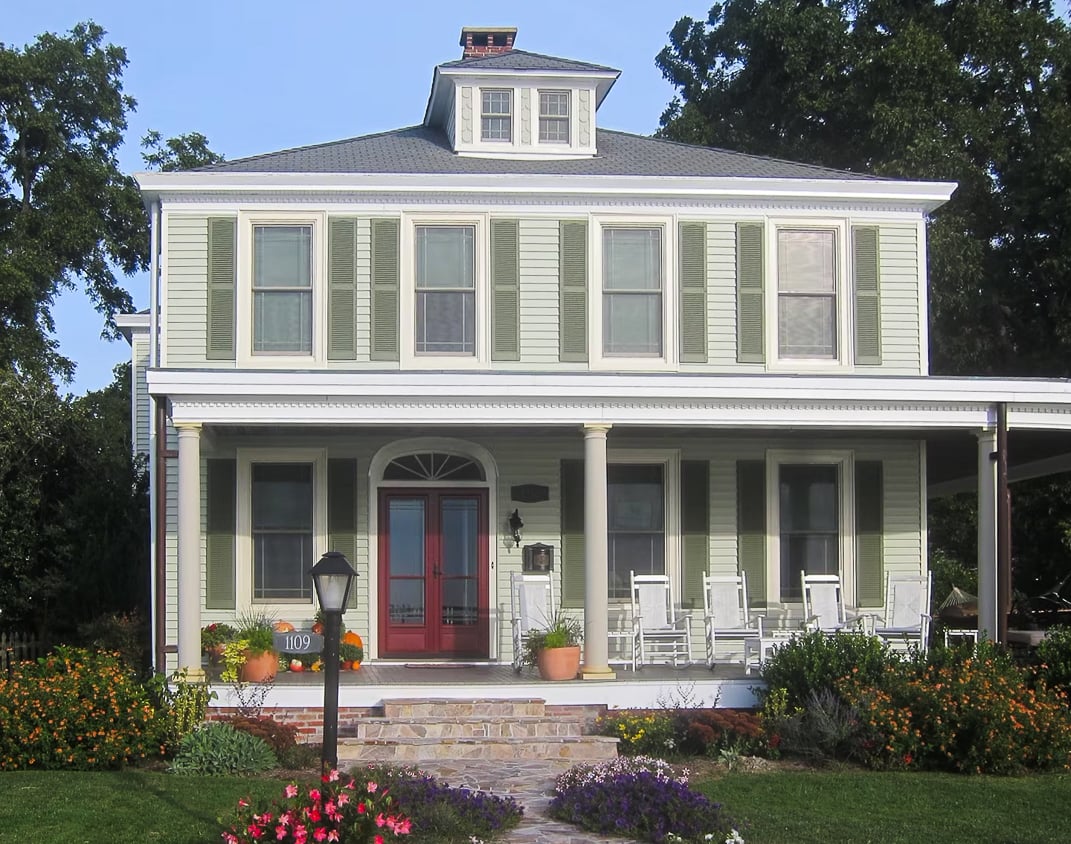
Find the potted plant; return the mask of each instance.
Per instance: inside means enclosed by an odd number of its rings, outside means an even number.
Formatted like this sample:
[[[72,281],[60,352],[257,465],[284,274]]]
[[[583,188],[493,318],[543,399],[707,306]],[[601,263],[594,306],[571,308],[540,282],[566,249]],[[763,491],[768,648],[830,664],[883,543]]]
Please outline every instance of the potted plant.
[[[542,679],[549,680],[568,680],[575,679],[579,671],[580,659],[580,644],[583,639],[583,627],[580,621],[559,611],[546,629],[530,631],[525,640],[523,661],[527,664],[536,666]]]
[[[352,631],[348,631],[343,634],[340,646],[340,660],[342,668],[355,670],[359,668],[364,659],[363,642],[359,634]]]
[[[225,623],[212,623],[202,628],[201,633],[202,652],[209,656],[210,662],[218,663],[223,654],[223,649],[225,644],[234,640],[236,632],[235,628]]]
[[[236,640],[224,648],[224,660],[228,674],[237,674],[236,679],[245,682],[266,682],[274,679],[278,668],[278,656],[274,646],[272,619],[262,613],[249,613],[239,618],[237,623]]]

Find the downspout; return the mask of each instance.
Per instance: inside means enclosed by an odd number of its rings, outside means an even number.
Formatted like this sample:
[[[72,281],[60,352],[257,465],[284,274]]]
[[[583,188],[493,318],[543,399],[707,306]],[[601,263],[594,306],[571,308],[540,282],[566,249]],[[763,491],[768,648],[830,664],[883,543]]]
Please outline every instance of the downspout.
[[[154,585],[153,596],[153,622],[154,664],[157,672],[166,673],[166,652],[164,644],[166,636],[166,542],[157,534],[166,534],[167,459],[169,455],[167,449],[166,415],[163,397],[155,400],[154,425],[155,448],[153,457],[155,471],[153,476],[152,493],[154,497],[153,508],[154,535],[153,562],[152,568]]]
[[[1007,405],[1004,401],[997,405],[997,558],[997,641],[1003,644],[1008,643],[1008,621],[1011,610],[1012,579],[1011,574],[1011,518],[1010,495],[1008,483],[1008,450]]]
[[[158,474],[160,470],[160,462],[158,458],[159,430],[157,400],[150,398],[149,441],[148,457],[149,465],[150,571],[150,622],[149,626],[151,666],[154,671],[163,672],[165,667],[160,657],[160,619],[158,611],[158,586],[165,582],[159,569],[158,561],[161,544],[158,540],[160,496],[158,492]],[[160,212],[159,201],[153,201],[149,208],[150,226],[149,345],[148,368],[154,367],[157,359],[157,309],[159,273],[159,246],[158,227]]]

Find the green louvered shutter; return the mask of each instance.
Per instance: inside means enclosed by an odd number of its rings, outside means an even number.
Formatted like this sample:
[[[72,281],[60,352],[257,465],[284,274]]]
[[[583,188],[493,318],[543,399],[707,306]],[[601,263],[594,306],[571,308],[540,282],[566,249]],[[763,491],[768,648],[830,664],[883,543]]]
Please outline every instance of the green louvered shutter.
[[[737,231],[737,360],[743,363],[762,363],[765,359],[764,304],[764,231],[762,223],[738,223]]]
[[[354,218],[331,217],[328,228],[328,271],[329,275],[328,328],[328,355],[330,359],[353,360],[356,355],[357,222]]]
[[[561,460],[561,553],[560,558],[561,584],[561,605],[569,607],[580,607],[584,606],[585,580],[584,486],[585,478],[584,462],[580,460]]]
[[[703,574],[709,570],[709,463],[705,461],[686,460],[681,462],[681,514],[683,582],[681,592],[682,605],[691,608],[702,607]]]
[[[329,550],[343,553],[354,569],[358,569],[357,550],[358,535],[357,516],[357,460],[349,458],[333,458],[328,460],[327,472],[328,488],[328,520]],[[348,606],[352,608],[356,607],[356,585],[352,588]]]
[[[587,223],[582,221],[561,221],[559,232],[559,277],[560,289],[559,342],[560,346],[559,357],[562,362],[583,362],[588,360],[587,321],[588,269],[587,250]]]
[[[236,605],[235,565],[236,509],[236,461],[232,459],[208,459],[206,463],[207,469],[206,492],[207,516],[206,551],[206,610],[223,610],[234,609]]]
[[[399,300],[400,268],[399,221],[395,219],[372,219],[372,273],[371,360],[397,361],[399,357]]]
[[[236,220],[231,217],[217,218],[208,218],[208,273],[207,306],[206,358],[210,360],[235,360],[236,282]]]
[[[856,558],[856,595],[857,607],[876,607],[883,606],[884,574],[883,548],[883,464],[879,461],[860,461],[855,464]]]
[[[764,461],[737,461],[737,519],[738,561],[740,570],[746,574],[750,593],[749,598],[752,605],[765,605],[767,600],[766,529],[766,470]]]
[[[520,287],[519,252],[519,225],[517,220],[491,220],[491,243],[492,321],[492,360],[520,360],[519,347],[519,309]]]
[[[707,227],[705,223],[681,223],[680,228],[680,356],[681,362],[696,363],[706,363],[708,359],[707,336]]]
[[[862,365],[880,365],[882,360],[881,349],[881,319],[879,265],[879,231],[877,227],[855,227],[852,232],[853,238],[853,249],[855,324],[855,363]]]

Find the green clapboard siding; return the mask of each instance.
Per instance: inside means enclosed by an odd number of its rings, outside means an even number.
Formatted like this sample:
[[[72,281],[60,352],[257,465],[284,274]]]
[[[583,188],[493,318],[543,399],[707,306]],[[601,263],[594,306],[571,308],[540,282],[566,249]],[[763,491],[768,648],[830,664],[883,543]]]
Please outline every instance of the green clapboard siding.
[[[706,363],[708,359],[707,336],[707,225],[703,223],[681,223],[680,228],[680,356],[681,362]]]
[[[353,360],[356,356],[357,239],[357,222],[355,218],[332,217],[328,223],[328,272],[329,276],[328,355],[330,359]]]
[[[212,360],[235,360],[236,287],[236,220],[230,217],[208,218],[208,271],[207,296],[206,358]]]
[[[883,464],[879,461],[860,461],[855,464],[856,556],[856,598],[858,606],[871,607],[883,605],[884,574],[883,545]]]
[[[764,231],[762,223],[738,223],[737,228],[737,357],[739,362],[762,363],[765,359],[764,310]]]
[[[492,315],[492,360],[520,360],[519,323],[520,286],[519,251],[519,225],[517,220],[492,220],[490,229],[491,235]]]
[[[206,497],[207,510],[206,559],[206,609],[215,610],[235,609],[236,603],[235,566],[236,508],[236,461],[232,459],[208,459],[207,464]]]
[[[372,237],[372,251],[371,351],[370,356],[372,360],[395,361],[399,360],[399,315],[400,255],[399,234],[400,224],[397,219],[373,219],[371,223]]]
[[[588,361],[587,325],[588,265],[587,223],[582,221],[561,221],[559,233],[559,285],[560,289],[559,318],[559,357],[561,361],[574,362]]]
[[[881,319],[879,261],[879,230],[875,227],[854,227],[853,232],[853,269],[855,304],[855,363],[862,365],[878,365],[882,363],[881,344]]]
[[[562,460],[561,465],[561,532],[562,542],[560,568],[562,581],[561,596],[562,606],[581,608],[584,604],[585,582],[584,488],[585,473],[583,460]]]
[[[357,497],[357,460],[349,458],[333,458],[328,460],[327,472],[328,488],[328,529],[330,550],[343,553],[354,569],[358,568],[357,554],[358,532]],[[351,591],[348,607],[352,608],[356,607],[357,590],[354,586]]]
[[[737,461],[737,527],[739,568],[746,574],[749,586],[751,604],[765,604],[767,591],[766,542],[766,472],[764,460]]]
[[[709,465],[707,461],[686,460],[681,462],[681,514],[683,582],[681,592],[682,604],[687,607],[702,607],[703,574],[708,571],[710,519],[709,492],[710,484]]]

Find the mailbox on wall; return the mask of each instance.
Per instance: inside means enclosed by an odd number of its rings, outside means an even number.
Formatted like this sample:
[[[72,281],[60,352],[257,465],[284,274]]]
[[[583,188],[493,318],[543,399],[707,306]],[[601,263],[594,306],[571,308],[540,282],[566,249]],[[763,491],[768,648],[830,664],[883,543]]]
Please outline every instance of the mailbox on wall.
[[[543,543],[536,543],[523,546],[523,571],[536,573],[554,571],[554,547]]]

